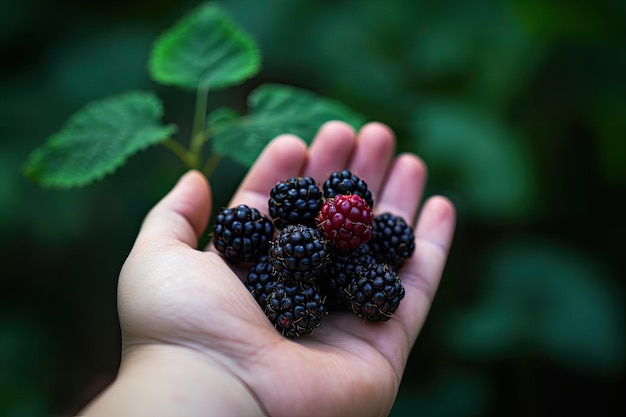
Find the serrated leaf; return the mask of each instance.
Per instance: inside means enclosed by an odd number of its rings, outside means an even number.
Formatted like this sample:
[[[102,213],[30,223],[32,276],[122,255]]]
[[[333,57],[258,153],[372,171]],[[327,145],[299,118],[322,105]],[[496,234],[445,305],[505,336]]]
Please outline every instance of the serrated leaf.
[[[247,167],[251,165],[270,140],[281,134],[293,134],[308,142],[310,142],[322,124],[330,120],[342,120],[357,128],[363,124],[365,118],[337,101],[326,98],[306,90],[278,84],[264,84],[251,93],[248,100],[248,115],[237,118],[232,110],[218,109],[209,115],[209,124],[214,133],[213,144],[214,151],[228,156]]]
[[[237,123],[241,115],[236,110],[226,107],[221,107],[216,109],[210,114],[210,118],[209,122],[214,133],[220,132],[222,129],[226,129],[230,128],[233,123]]]
[[[85,185],[101,178],[121,166],[129,156],[146,147],[163,141],[176,131],[176,125],[162,125],[163,106],[154,93],[137,91],[125,93],[88,104],[71,116],[62,129],[53,135],[40,147],[33,152],[24,167],[26,175],[44,186],[66,188]]]
[[[240,83],[257,73],[260,67],[260,53],[254,40],[241,29],[237,27],[222,9],[216,4],[210,2],[201,5],[187,15],[157,39],[153,47],[149,64],[150,73],[154,81],[194,91],[199,88],[219,89]]]

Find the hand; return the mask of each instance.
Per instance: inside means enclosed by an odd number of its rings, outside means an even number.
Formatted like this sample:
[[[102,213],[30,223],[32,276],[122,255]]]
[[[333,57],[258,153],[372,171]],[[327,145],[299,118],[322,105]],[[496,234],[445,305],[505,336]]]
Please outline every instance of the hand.
[[[114,383],[86,409],[86,413],[116,415],[286,415],[387,415],[393,405],[409,354],[428,312],[442,273],[454,230],[455,215],[453,205],[443,197],[433,197],[424,203],[414,228],[416,251],[399,272],[406,294],[393,318],[386,322],[366,322],[352,314],[331,312],[313,333],[297,339],[286,339],[275,330],[242,283],[249,267],[235,268],[224,260],[210,244],[206,251],[196,250],[199,237],[204,233],[211,210],[210,186],[199,172],[191,171],[148,214],[119,278],[118,306],[123,338],[123,352],[119,375]],[[266,213],[270,189],[279,181],[295,176],[310,176],[321,182],[334,171],[347,168],[366,181],[375,198],[375,212],[390,211],[411,223],[416,216],[425,183],[426,171],[421,159],[411,154],[402,154],[394,158],[395,140],[391,131],[383,124],[369,123],[357,135],[346,123],[328,122],[319,132],[308,150],[300,139],[287,135],[276,138],[264,150],[234,195],[230,205],[246,204]]]

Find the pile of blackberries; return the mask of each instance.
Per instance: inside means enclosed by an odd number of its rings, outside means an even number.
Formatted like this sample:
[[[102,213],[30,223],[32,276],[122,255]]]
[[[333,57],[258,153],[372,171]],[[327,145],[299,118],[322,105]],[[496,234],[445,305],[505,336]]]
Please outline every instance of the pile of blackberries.
[[[372,212],[373,198],[366,183],[348,170],[333,172],[320,189],[312,177],[298,177],[279,182],[270,191],[267,216],[256,209],[243,205],[225,209],[218,214],[213,229],[213,241],[218,251],[230,262],[251,264],[245,283],[248,289],[275,328],[287,337],[298,337],[311,332],[321,324],[324,316],[330,311],[350,311],[369,321],[388,321],[396,311],[405,293],[397,272],[407,258],[411,257],[415,248],[413,230],[402,218],[387,212],[374,216]]]

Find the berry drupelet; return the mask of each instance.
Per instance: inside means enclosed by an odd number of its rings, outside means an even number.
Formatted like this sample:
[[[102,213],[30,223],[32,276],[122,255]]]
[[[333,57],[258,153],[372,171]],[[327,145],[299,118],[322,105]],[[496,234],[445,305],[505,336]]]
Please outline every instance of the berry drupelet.
[[[403,218],[394,215],[388,212],[375,216],[373,222],[373,235],[369,244],[373,254],[379,262],[387,263],[397,270],[401,267],[405,260],[411,257],[415,249],[415,241],[412,228],[407,224]]]
[[[359,276],[352,279],[348,286],[347,290],[351,303],[352,311],[359,316],[371,321],[388,321],[396,311],[405,294],[405,290],[395,272],[387,264],[373,264],[365,268],[360,272]]]
[[[322,192],[315,183],[314,179],[310,177],[294,177],[278,183],[270,190],[270,198],[268,202],[270,216],[273,220],[276,228],[281,229],[290,224],[301,224],[312,226],[315,224],[315,219],[322,206],[324,200]]]
[[[338,195],[344,195],[353,194],[358,195],[363,198],[370,208],[373,208],[374,203],[371,191],[369,191],[366,182],[361,179],[350,171],[346,169],[345,170],[333,172],[325,182],[323,185],[324,198],[333,198]]]
[[[213,229],[213,239],[215,247],[227,259],[234,263],[247,262],[256,262],[260,256],[266,254],[275,229],[271,220],[256,209],[243,204],[236,207],[224,209],[217,215]]]
[[[300,281],[311,281],[322,271],[328,260],[329,250],[327,243],[322,237],[320,231],[314,227],[302,225],[289,225],[284,228],[270,244],[268,253],[270,262],[282,279]]]
[[[339,195],[330,199],[326,199],[317,218],[318,227],[322,232],[325,239],[326,239],[339,250],[346,250],[353,249],[364,243],[368,242],[372,236],[372,225],[373,217],[370,207],[363,198],[355,194],[350,195]]]
[[[350,311],[350,300],[346,291],[348,285],[354,277],[358,276],[362,269],[377,261],[370,255],[368,244],[363,244],[355,249],[348,251],[343,251],[333,250],[328,263],[323,272],[317,280],[322,290],[327,297],[327,307],[329,310]]]
[[[268,256],[261,256],[258,262],[251,267],[248,273],[245,281],[245,285],[259,305],[263,311],[265,310],[266,300],[269,294],[278,281],[278,275],[273,266],[268,261]]]
[[[278,282],[271,291],[266,300],[265,314],[278,331],[283,335],[287,337],[299,337],[305,334],[311,333],[315,328],[319,327],[326,312],[323,298],[317,285],[313,283],[306,283],[287,280]]]

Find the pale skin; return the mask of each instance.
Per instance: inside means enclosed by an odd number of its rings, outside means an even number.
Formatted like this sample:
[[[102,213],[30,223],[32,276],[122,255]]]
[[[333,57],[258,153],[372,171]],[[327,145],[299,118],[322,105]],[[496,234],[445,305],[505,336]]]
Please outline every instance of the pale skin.
[[[266,213],[269,190],[279,181],[296,176],[312,176],[320,183],[333,171],[347,168],[366,181],[375,198],[375,214],[389,211],[406,219],[413,224],[416,241],[416,251],[399,272],[406,294],[393,318],[385,322],[367,322],[350,313],[330,313],[313,333],[296,339],[286,339],[272,326],[242,283],[249,266],[234,266],[226,262],[211,244],[204,250],[197,248],[197,242],[205,231],[212,208],[210,185],[198,171],[191,171],[184,175],[172,190],[148,214],[120,274],[118,289],[118,309],[123,341],[121,364],[115,381],[80,413],[95,416],[344,416],[384,416],[388,414],[396,397],[408,357],[428,313],[442,274],[455,227],[455,210],[450,201],[442,196],[431,197],[420,205],[426,180],[426,165],[416,156],[408,153],[395,155],[395,134],[381,123],[369,123],[356,132],[345,123],[333,121],[323,125],[310,147],[294,136],[284,135],[271,141],[249,172],[231,200],[230,206],[246,204]]]

